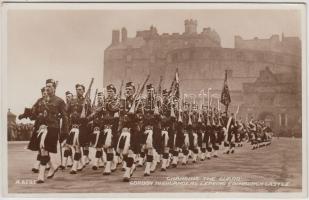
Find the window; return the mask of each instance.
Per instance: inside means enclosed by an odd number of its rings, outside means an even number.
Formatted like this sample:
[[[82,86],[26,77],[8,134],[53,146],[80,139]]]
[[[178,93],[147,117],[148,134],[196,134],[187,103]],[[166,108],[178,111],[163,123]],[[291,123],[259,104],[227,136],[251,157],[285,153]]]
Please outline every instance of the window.
[[[285,113],[280,113],[279,116],[279,126],[288,126],[288,115]]]

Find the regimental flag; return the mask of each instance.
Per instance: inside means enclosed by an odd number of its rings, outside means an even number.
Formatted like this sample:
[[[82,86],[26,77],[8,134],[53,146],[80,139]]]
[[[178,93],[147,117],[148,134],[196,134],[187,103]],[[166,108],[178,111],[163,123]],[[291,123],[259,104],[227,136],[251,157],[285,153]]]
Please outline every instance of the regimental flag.
[[[175,90],[174,95],[178,100],[180,98],[180,94],[179,83],[179,77],[178,68],[176,68],[175,81]]]
[[[231,100],[228,86],[227,81],[227,69],[225,72],[225,76],[224,83],[221,95],[221,100],[219,101],[223,104],[227,107],[228,107],[228,106],[231,102]]]
[[[170,88],[169,95],[169,96],[173,96],[178,99],[180,98],[179,80],[179,77],[178,68],[176,68],[175,78],[174,78]]]

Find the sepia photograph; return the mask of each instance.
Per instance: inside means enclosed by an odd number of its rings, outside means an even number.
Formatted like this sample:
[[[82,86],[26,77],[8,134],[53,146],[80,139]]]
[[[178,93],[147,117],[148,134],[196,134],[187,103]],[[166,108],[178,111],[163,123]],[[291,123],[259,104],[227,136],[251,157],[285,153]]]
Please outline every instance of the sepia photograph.
[[[7,197],[41,197],[62,195],[72,197],[145,197],[163,195],[169,197],[204,197],[209,196],[228,197],[232,194],[249,197],[255,194],[262,197],[303,197],[307,195],[307,161],[306,111],[307,107],[306,34],[306,3],[257,4],[249,3],[96,3],[92,4],[30,3],[7,3],[1,4],[2,19],[1,60],[2,132],[2,187]]]

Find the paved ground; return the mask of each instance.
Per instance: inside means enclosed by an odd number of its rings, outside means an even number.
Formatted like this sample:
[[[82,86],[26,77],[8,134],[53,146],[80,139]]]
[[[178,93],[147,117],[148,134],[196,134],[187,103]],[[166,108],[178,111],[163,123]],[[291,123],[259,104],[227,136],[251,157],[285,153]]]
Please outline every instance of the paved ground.
[[[162,172],[158,171],[150,177],[143,177],[143,169],[138,168],[133,177],[131,183],[126,183],[122,182],[122,176],[123,172],[120,169],[110,176],[103,176],[101,171],[93,171],[90,165],[86,167],[83,172],[76,175],[70,175],[69,170],[59,171],[52,180],[48,180],[43,184],[30,184],[36,179],[37,175],[31,172],[32,162],[36,157],[35,153],[24,149],[26,144],[9,144],[8,181],[9,193],[40,193],[44,192],[53,193],[84,193],[137,192],[141,193],[146,192],[301,192],[302,185],[301,158],[301,139],[274,138],[273,142],[270,146],[261,148],[257,150],[251,150],[248,144],[241,148],[237,148],[235,154],[231,155],[223,155],[221,151],[218,158],[214,158],[194,164],[191,163],[187,166],[180,166],[175,169],[170,169],[166,172]],[[53,159],[59,159],[55,154]]]

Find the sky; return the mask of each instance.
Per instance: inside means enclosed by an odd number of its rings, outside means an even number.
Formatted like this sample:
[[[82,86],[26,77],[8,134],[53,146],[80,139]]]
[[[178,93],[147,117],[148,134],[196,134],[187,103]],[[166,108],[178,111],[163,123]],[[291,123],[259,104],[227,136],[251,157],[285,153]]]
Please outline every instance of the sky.
[[[160,34],[165,33],[184,33],[184,20],[190,18],[198,20],[197,32],[201,32],[204,27],[210,27],[218,32],[221,38],[221,45],[226,48],[234,48],[234,35],[239,35],[246,39],[251,39],[255,37],[268,38],[273,34],[279,34],[283,33],[287,36],[301,36],[300,12],[295,10],[232,10],[226,9],[216,10],[99,10],[18,10],[10,9],[7,16],[7,78],[8,82],[7,89],[8,93],[7,100],[9,109],[17,115],[23,112],[24,107],[31,107],[40,95],[40,90],[44,85],[46,79],[52,78],[60,82],[55,95],[64,98],[65,91],[69,90],[74,92],[75,83],[82,83],[87,87],[92,76],[94,80],[93,90],[103,88],[103,75],[104,51],[111,43],[112,30],[127,27],[128,37],[135,37],[136,31],[149,29],[151,25],[155,26]]]

